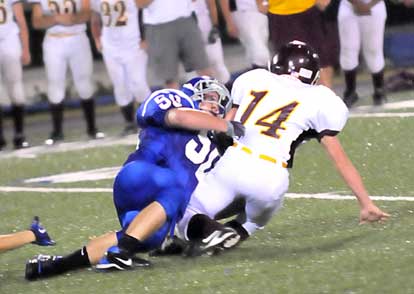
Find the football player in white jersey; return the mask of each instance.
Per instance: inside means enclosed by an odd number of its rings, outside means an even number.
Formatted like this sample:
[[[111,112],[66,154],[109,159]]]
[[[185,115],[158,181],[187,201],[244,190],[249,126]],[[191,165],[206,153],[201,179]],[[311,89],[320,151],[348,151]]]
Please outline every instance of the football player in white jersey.
[[[213,72],[213,76],[220,81],[225,84],[229,82],[231,77],[224,61],[223,50],[218,28],[218,17],[217,8],[215,0],[193,0],[192,2],[194,11],[197,18],[197,23],[202,34],[202,38],[205,45],[210,67]]]
[[[93,63],[90,45],[86,32],[86,23],[90,17],[90,5],[89,0],[29,0],[32,4],[32,23],[34,28],[39,29],[46,29],[46,33],[43,41],[43,58],[45,65],[48,84],[47,94],[50,105],[53,127],[50,137],[44,143],[48,145],[52,145],[57,141],[63,140],[63,101],[65,97],[66,72],[68,67],[70,68],[75,86],[81,99],[81,104],[84,114],[87,126],[87,133],[90,138],[95,139],[103,138],[104,134],[98,131],[95,122],[95,104],[92,96],[94,92],[94,86],[92,80]]]
[[[134,104],[134,97],[136,102],[140,103],[151,93],[147,81],[147,62],[148,58],[145,48],[145,42],[142,37],[142,13],[139,13],[136,4],[134,0],[92,0],[91,4],[92,8],[91,29],[95,44],[98,50],[103,53],[103,58],[114,87],[115,101],[120,107],[125,120],[126,124],[123,134],[128,134],[136,131]]]
[[[16,0],[0,0],[0,83],[3,79],[3,83],[11,102],[11,108],[14,125],[14,137],[13,142],[16,149],[28,147],[29,146],[25,139],[24,132],[24,107],[26,102],[23,88],[22,75],[22,65],[28,65],[31,61],[31,57],[29,49],[29,38],[27,26],[24,14],[23,3]],[[6,141],[4,137],[2,123],[3,118],[2,109],[0,105],[0,151],[6,146]]]
[[[259,0],[220,0],[223,15],[225,19],[228,34],[233,37],[239,39],[246,51],[247,58],[253,68],[265,68],[270,57],[270,54],[268,46],[269,33],[267,13],[267,1]]]
[[[282,205],[283,196],[288,189],[289,179],[288,167],[292,166],[294,150],[304,140],[316,138],[324,148],[337,169],[358,200],[360,207],[360,222],[384,221],[390,216],[378,208],[371,200],[358,172],[344,151],[336,135],[343,129],[348,117],[348,111],[343,101],[327,87],[314,85],[319,78],[319,58],[312,48],[303,42],[293,41],[283,46],[277,55],[272,60],[269,66],[270,71],[258,69],[247,72],[235,80],[232,91],[234,106],[226,118],[242,122],[246,129],[245,136],[228,148],[213,170],[199,184],[193,194],[185,214],[178,227],[182,235],[191,240],[202,239],[210,235],[214,227],[209,225],[208,217],[213,219],[225,208],[239,198],[246,200],[244,210],[237,218],[229,223],[245,239],[256,231],[264,226]],[[200,231],[206,234],[200,236]]]

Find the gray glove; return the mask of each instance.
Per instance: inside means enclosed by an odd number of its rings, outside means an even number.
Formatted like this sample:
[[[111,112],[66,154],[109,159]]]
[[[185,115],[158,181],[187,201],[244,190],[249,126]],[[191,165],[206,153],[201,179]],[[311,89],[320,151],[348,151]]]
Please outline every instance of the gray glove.
[[[243,124],[241,122],[233,121],[228,121],[227,124],[228,127],[227,130],[225,134],[229,136],[237,139],[245,135],[245,128]]]
[[[208,43],[211,44],[217,43],[216,42],[219,37],[220,37],[219,33],[219,29],[215,26],[213,26],[210,31],[208,37]]]

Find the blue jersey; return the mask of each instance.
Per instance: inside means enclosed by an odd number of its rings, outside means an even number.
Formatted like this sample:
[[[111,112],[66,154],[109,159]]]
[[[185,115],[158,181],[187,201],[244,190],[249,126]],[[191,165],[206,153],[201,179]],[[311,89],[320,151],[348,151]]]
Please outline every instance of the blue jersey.
[[[137,109],[137,120],[138,124],[141,129],[139,136],[139,145],[136,151],[130,155],[125,164],[138,160],[153,164],[171,170],[175,173],[178,184],[183,188],[185,199],[178,217],[180,219],[182,215],[193,191],[198,183],[198,176],[211,168],[213,162],[218,161],[218,154],[213,144],[204,136],[200,136],[197,131],[171,128],[165,124],[165,116],[168,110],[182,107],[196,109],[193,101],[182,91],[170,89],[156,91]]]
[[[131,222],[142,210],[155,201],[163,207],[167,216],[167,222],[143,242],[140,250],[147,251],[159,247],[166,235],[173,230],[175,223],[182,218],[193,191],[198,183],[198,176],[208,170],[218,158],[218,153],[211,142],[206,137],[198,135],[198,132],[182,129],[175,129],[165,124],[165,115],[170,109],[182,107],[196,109],[193,101],[184,93],[180,91],[167,89],[154,92],[137,110],[137,121],[140,128],[139,145],[136,151],[131,154],[117,175],[114,182],[114,202],[122,229],[117,235],[119,240]]]

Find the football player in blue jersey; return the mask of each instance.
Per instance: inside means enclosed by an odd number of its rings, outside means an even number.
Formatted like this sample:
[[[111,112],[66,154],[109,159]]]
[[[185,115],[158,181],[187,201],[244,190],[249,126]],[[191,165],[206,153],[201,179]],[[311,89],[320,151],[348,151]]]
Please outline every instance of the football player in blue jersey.
[[[115,179],[113,189],[114,203],[122,229],[115,233],[109,233],[92,240],[84,247],[65,257],[40,255],[26,263],[25,277],[29,280],[46,277],[89,266],[97,263],[111,246],[118,245],[117,250],[108,252],[106,256],[108,268],[127,269],[139,266],[146,266],[150,263],[135,256],[136,253],[145,252],[159,247],[169,232],[173,232],[176,222],[181,219],[192,193],[198,182],[198,176],[212,168],[218,154],[213,145],[206,137],[199,135],[200,131],[214,130],[225,133],[231,137],[241,137],[244,133],[244,128],[239,122],[227,121],[223,118],[231,106],[232,101],[228,90],[219,81],[206,77],[198,77],[186,82],[180,90],[167,89],[156,91],[147,98],[137,111],[137,121],[140,129],[138,149],[130,155]],[[224,232],[226,238],[237,234],[234,230]]]

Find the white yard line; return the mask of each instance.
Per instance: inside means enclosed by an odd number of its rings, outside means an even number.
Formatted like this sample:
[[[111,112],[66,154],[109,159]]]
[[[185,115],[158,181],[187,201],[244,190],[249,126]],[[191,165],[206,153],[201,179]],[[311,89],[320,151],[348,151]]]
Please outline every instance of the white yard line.
[[[53,193],[112,193],[112,188],[55,188],[33,187],[26,187],[0,186],[0,192],[8,193],[23,192]],[[311,199],[334,200],[356,200],[355,196],[349,195],[343,195],[327,193],[306,194],[304,193],[289,193],[285,194],[285,198],[296,199]],[[371,196],[372,199],[376,201],[414,201],[414,196]]]

